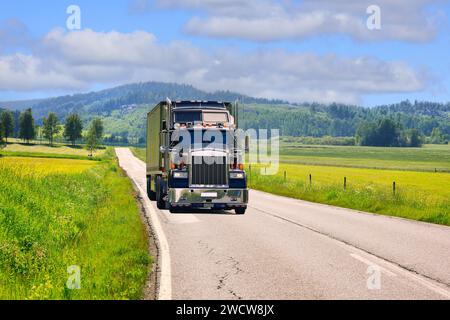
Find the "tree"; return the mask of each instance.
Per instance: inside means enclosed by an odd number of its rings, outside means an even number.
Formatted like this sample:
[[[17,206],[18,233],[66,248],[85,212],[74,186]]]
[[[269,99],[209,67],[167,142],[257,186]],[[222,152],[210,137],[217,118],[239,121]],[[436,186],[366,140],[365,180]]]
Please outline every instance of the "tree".
[[[82,122],[78,114],[70,114],[66,119],[65,123],[64,132],[64,137],[71,142],[73,146],[75,145],[76,141],[77,140],[81,138],[82,138]]]
[[[440,128],[436,127],[432,130],[430,142],[433,144],[440,144],[444,143],[445,138],[441,132]]]
[[[13,136],[15,137],[19,137],[20,127],[20,111],[17,111],[17,110],[13,112],[14,125],[14,129]]]
[[[0,122],[2,125],[3,135],[6,140],[6,144],[8,140],[8,138],[12,136],[14,131],[14,120],[12,112],[8,111],[4,111],[3,113],[2,111],[0,118]]]
[[[26,110],[20,114],[19,127],[19,137],[25,141],[29,144],[30,140],[34,139],[36,135],[34,120],[31,109]]]
[[[395,147],[408,146],[413,143],[415,147],[421,145],[421,139],[420,132],[414,129],[405,131],[399,122],[395,122],[389,118],[383,118],[376,123],[372,122],[365,122],[359,125],[356,136],[358,144],[365,146],[372,146]]]
[[[0,149],[4,148],[6,145],[3,138],[4,132],[3,125],[1,121],[0,123]]]
[[[87,138],[87,148],[90,152],[90,156],[92,157],[94,153],[101,141],[103,137],[103,125],[101,119],[97,119],[99,118],[93,120],[89,128]]]
[[[55,113],[49,113],[48,118],[44,118],[43,121],[43,131],[44,137],[48,139],[49,141],[50,146],[53,146],[53,143],[54,135],[58,133],[59,131],[59,122],[58,118]]]
[[[414,129],[410,129],[409,132],[409,145],[412,147],[421,147],[422,145],[422,136],[419,131],[420,130]]]
[[[378,144],[378,135],[377,126],[373,123],[364,122],[359,125],[359,126],[357,130],[356,137],[357,143],[362,146],[377,146]]]
[[[95,118],[92,123],[92,127],[94,127],[95,133],[98,141],[101,142],[102,138],[103,138],[104,128],[102,120],[99,118]]]
[[[407,130],[406,134],[407,138],[407,145],[410,147],[421,147],[422,145],[422,137],[420,133],[417,129],[409,129],[411,130]]]
[[[387,118],[380,120],[377,128],[379,139],[377,145],[381,146],[392,147],[399,146],[400,134],[399,126],[392,120],[388,118]]]

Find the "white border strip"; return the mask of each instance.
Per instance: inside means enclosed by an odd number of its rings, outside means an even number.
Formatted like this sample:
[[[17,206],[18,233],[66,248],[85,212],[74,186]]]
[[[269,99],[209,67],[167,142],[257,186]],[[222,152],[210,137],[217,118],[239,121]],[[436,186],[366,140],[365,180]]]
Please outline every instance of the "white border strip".
[[[158,251],[159,255],[157,265],[159,273],[159,278],[157,275],[157,280],[159,285],[157,299],[160,300],[172,300],[171,261],[170,256],[169,245],[156,211],[153,207],[150,200],[147,195],[147,193],[141,185],[130,174],[123,165],[124,160],[119,157],[120,151],[127,152],[131,155],[131,158],[139,164],[141,161],[135,157],[129,148],[115,148],[115,152],[118,159],[119,165],[125,172],[137,189],[142,200],[142,205],[145,211],[145,215],[150,221],[152,229],[156,236],[155,240],[158,244]],[[142,162],[144,168],[143,172],[145,173],[145,163]]]
[[[159,267],[160,271],[159,284],[158,300],[172,300],[171,268],[171,263],[169,247],[168,242],[158,217],[156,212],[151,204],[147,194],[134,178],[130,177],[131,179],[138,189],[141,197],[143,201],[143,205],[146,212],[147,217],[149,217],[156,236],[159,243],[159,250],[160,258]]]

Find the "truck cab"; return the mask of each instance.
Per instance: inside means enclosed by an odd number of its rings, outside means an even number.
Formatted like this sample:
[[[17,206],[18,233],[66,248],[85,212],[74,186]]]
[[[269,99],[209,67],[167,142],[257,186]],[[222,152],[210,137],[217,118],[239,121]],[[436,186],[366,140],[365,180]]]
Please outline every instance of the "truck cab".
[[[237,104],[215,101],[179,101],[173,102],[167,99],[156,106],[149,112],[147,122],[147,187],[149,198],[157,202],[158,209],[168,209],[172,212],[184,209],[199,209],[234,210],[238,214],[244,214],[247,208],[248,198],[247,179],[243,163],[243,151],[236,133],[238,114],[238,108]]]

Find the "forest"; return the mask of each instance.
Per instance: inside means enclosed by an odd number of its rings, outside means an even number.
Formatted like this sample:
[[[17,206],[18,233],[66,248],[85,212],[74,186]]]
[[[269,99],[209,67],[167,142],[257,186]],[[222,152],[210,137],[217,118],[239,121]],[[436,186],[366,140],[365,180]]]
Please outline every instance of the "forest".
[[[41,125],[45,116],[54,111],[61,120],[73,113],[79,114],[85,126],[98,116],[104,120],[106,139],[122,141],[129,140],[142,142],[145,138],[145,123],[146,115],[156,103],[169,97],[173,100],[199,100],[240,101],[240,124],[242,128],[267,129],[279,129],[282,136],[319,138],[324,137],[355,137],[355,143],[375,145],[380,145],[380,142],[373,142],[375,136],[370,128],[375,128],[388,120],[394,124],[396,138],[388,144],[401,146],[410,144],[411,136],[420,138],[421,142],[438,144],[445,143],[450,139],[450,103],[439,103],[423,101],[403,101],[395,104],[378,106],[370,108],[360,106],[334,103],[330,104],[310,103],[290,103],[280,100],[270,100],[245,96],[235,92],[223,91],[209,93],[190,86],[170,83],[149,82],[126,85],[91,93],[71,95],[39,100],[8,102],[0,102],[0,107],[15,111],[16,128],[18,128],[19,112],[31,107],[37,124]],[[343,144],[349,144],[348,138]]]

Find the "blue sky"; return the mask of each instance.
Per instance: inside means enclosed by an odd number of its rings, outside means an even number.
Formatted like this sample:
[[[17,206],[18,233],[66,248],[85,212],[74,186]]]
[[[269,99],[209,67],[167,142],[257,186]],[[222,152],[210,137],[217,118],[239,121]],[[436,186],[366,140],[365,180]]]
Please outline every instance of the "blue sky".
[[[74,1],[2,1],[0,13],[0,101],[36,98],[94,90],[137,81],[159,81],[187,83],[208,91],[227,89],[250,95],[294,101],[345,102],[370,106],[408,99],[415,100],[450,101],[450,61],[449,2],[441,0],[378,1],[352,0],[331,1],[213,0],[164,0]],[[74,4],[81,8],[81,30],[70,31],[66,29],[67,7]],[[368,15],[365,11],[369,4],[377,4],[381,13],[381,30],[368,30],[366,26]]]

